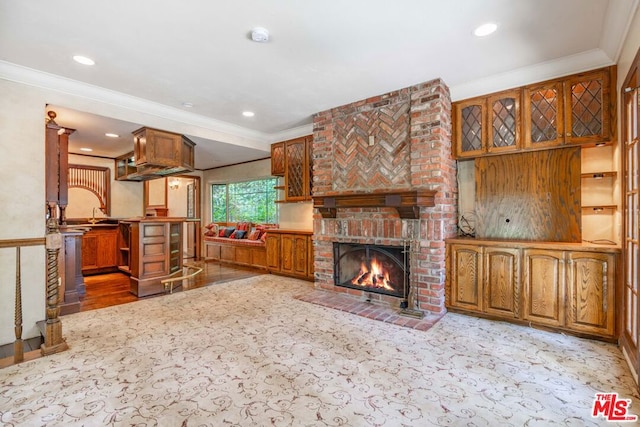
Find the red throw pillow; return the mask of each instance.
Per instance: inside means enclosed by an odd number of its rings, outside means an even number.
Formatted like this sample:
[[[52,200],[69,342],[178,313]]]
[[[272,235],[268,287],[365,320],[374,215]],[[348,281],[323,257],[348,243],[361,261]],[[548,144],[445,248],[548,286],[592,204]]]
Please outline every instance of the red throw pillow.
[[[267,233],[265,232],[266,233],[262,233],[261,237],[260,235],[260,239],[263,243],[264,242],[266,241],[266,237]]]
[[[209,230],[205,232],[204,235],[208,237],[213,237],[217,236],[217,233],[211,230]]]
[[[220,228],[218,232],[218,237],[226,237],[224,236],[225,230],[225,228]]]
[[[261,234],[260,230],[255,229],[249,234],[248,239],[249,240],[257,240],[260,238],[260,234]]]

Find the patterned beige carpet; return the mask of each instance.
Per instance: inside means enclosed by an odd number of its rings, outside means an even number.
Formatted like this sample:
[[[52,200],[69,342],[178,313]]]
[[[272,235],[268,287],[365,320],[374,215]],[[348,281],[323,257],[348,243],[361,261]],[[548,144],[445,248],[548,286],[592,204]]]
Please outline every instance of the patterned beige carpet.
[[[0,426],[101,426],[105,425],[176,426],[562,426],[613,425],[590,416],[595,392],[615,392],[632,399],[631,412],[640,415],[640,398],[634,391],[634,383],[618,349],[613,345],[449,313],[429,331],[418,331],[299,301],[292,296],[313,290],[311,283],[266,275],[64,317],[65,334],[70,351],[0,370]]]

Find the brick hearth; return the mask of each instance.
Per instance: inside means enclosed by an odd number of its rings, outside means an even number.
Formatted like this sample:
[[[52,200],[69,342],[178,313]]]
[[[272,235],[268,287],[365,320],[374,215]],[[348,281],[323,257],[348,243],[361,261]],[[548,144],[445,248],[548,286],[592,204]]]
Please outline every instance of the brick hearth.
[[[334,286],[332,242],[365,243],[400,246],[406,243],[412,245],[411,284],[416,291],[418,309],[436,314],[445,313],[445,239],[456,235],[457,188],[456,179],[456,164],[451,155],[451,105],[448,87],[439,79],[431,81],[322,112],[314,116],[313,167],[313,196],[323,196],[384,190],[428,189],[436,191],[434,208],[420,208],[419,219],[401,219],[396,210],[389,208],[361,208],[339,209],[335,218],[323,218],[316,210],[314,214],[315,286],[320,289],[366,297],[363,291]],[[400,299],[382,295],[366,294],[373,300],[392,307],[399,306]]]

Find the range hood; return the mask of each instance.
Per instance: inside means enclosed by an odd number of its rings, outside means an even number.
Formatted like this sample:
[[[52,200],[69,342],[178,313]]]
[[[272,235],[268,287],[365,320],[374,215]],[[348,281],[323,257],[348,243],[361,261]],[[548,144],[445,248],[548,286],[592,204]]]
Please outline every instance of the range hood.
[[[126,180],[137,181],[144,181],[194,171],[194,157],[195,143],[183,135],[155,129],[144,127],[133,132],[134,138],[134,150],[135,172],[126,175]]]

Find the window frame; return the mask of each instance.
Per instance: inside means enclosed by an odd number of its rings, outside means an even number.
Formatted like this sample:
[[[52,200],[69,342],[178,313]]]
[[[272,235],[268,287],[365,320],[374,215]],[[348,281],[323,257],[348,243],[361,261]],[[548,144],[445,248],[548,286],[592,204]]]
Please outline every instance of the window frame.
[[[270,176],[270,177],[257,178],[244,180],[225,182],[216,182],[210,183],[210,189],[209,193],[210,197],[210,216],[211,222],[220,223],[231,223],[241,221],[249,221],[249,219],[242,219],[230,218],[230,210],[231,203],[229,202],[231,192],[230,187],[234,185],[262,181],[271,181],[271,183],[266,183],[265,185],[270,186],[273,193],[273,197],[274,201],[273,206],[273,223],[279,223],[279,204],[276,202],[278,193],[276,187],[278,184],[278,178]],[[214,189],[216,186],[220,187],[224,187],[225,201],[225,219],[222,221],[214,216]],[[271,223],[272,221],[267,220],[265,221],[258,221]]]

